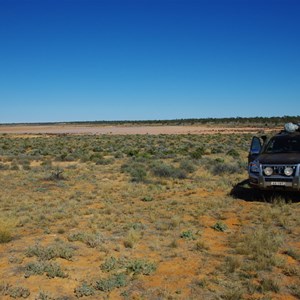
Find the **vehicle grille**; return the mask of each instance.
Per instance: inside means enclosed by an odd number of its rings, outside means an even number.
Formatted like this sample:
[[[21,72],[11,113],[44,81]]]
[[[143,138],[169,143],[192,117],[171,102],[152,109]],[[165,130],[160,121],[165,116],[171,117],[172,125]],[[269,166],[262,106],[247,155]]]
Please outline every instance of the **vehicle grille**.
[[[270,177],[266,177],[265,180],[267,182],[277,182],[275,181],[282,182],[292,182],[293,180],[294,179],[289,177],[288,179],[287,177],[283,178],[282,177],[280,178],[276,177],[278,178],[275,178],[271,176]]]

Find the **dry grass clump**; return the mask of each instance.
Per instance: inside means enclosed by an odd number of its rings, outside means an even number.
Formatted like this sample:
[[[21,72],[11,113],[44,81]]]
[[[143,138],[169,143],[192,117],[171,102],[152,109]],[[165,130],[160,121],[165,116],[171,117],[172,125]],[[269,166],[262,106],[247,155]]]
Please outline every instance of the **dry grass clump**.
[[[124,246],[127,248],[133,248],[136,243],[141,239],[142,235],[142,233],[140,231],[133,228],[131,228],[128,232],[128,233],[124,240]]]
[[[4,219],[0,219],[0,243],[6,243],[10,242],[13,238],[14,231],[16,226],[16,222],[14,219],[2,218]]]
[[[249,261],[245,266],[246,269],[253,270],[271,270],[273,266],[277,266],[278,262],[277,256],[279,249],[283,242],[283,238],[280,233],[271,229],[260,226],[254,230],[249,230],[245,233],[238,237],[239,240],[237,245],[236,250],[238,254],[246,255],[248,257]]]

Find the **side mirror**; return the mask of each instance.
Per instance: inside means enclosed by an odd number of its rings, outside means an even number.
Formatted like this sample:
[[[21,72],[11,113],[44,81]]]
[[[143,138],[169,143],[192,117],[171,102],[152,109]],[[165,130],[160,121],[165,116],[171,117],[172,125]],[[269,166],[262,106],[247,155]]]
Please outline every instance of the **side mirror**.
[[[259,154],[261,151],[262,147],[261,140],[257,137],[253,137],[252,140],[248,157],[248,163],[249,163],[256,159],[256,158]]]

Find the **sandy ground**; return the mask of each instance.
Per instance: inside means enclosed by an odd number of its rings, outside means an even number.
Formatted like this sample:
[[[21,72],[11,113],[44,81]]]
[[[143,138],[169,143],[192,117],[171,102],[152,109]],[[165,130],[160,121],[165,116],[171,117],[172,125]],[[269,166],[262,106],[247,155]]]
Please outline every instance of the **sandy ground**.
[[[159,125],[151,126],[112,126],[104,125],[100,126],[92,125],[94,126],[72,125],[50,125],[46,126],[34,125],[29,126],[23,125],[18,125],[14,126],[8,125],[0,125],[0,133],[27,134],[93,134],[97,135],[106,134],[120,135],[135,134],[149,134],[153,135],[164,134],[207,134],[220,133],[224,134],[237,133],[255,133],[263,131],[273,131],[274,128],[271,129],[262,127],[244,127],[214,126],[201,125],[189,126],[157,126]]]

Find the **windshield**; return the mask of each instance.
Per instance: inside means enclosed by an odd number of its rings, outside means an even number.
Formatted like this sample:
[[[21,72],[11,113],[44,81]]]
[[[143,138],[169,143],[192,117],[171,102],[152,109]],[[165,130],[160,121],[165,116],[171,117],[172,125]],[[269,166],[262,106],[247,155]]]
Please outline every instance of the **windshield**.
[[[300,153],[300,135],[296,135],[298,136],[281,136],[273,137],[269,142],[265,149],[264,153],[292,153],[296,152]]]

